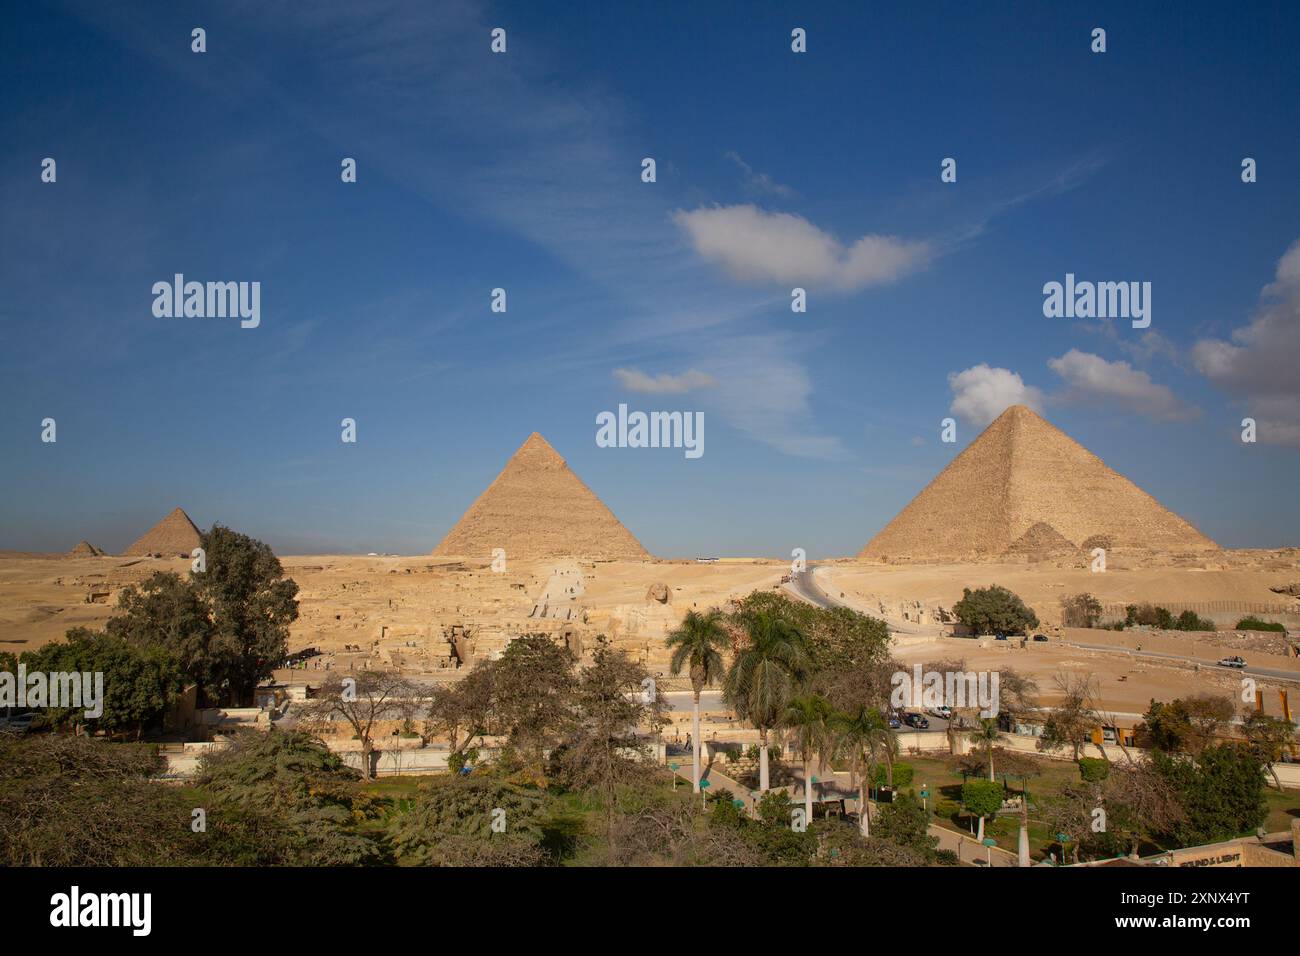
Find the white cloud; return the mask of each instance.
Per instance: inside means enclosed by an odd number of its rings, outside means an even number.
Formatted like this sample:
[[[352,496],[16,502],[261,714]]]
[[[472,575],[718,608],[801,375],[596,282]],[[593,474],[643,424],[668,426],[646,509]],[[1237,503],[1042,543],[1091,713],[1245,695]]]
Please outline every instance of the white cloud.
[[[1180,401],[1168,387],[1153,382],[1148,374],[1124,361],[1108,361],[1094,354],[1072,349],[1063,355],[1049,360],[1047,364],[1065,383],[1065,389],[1056,396],[1062,400],[1090,404],[1117,404],[1150,418],[1158,420],[1186,420],[1196,416],[1198,411]]]
[[[613,375],[624,388],[634,392],[658,394],[680,394],[714,385],[715,381],[712,376],[694,369],[690,369],[678,375],[663,373],[653,376],[634,368],[619,368],[614,370]]]
[[[1233,331],[1230,340],[1202,339],[1191,350],[1195,368],[1217,387],[1241,397],[1257,422],[1259,442],[1300,447],[1300,376],[1295,372],[1300,363],[1300,240],[1287,250],[1278,263],[1275,281],[1264,288],[1256,314],[1250,323]]]
[[[1039,389],[1025,384],[1020,375],[1005,368],[994,368],[982,363],[963,371],[950,374],[947,378],[954,397],[949,410],[972,426],[983,428],[989,424],[1011,405],[1021,404],[1041,413],[1043,396]]]
[[[740,168],[743,174],[743,181],[746,188],[754,192],[774,195],[786,199],[797,198],[797,192],[790,187],[775,181],[767,174],[756,171],[733,150],[723,154]]]
[[[769,212],[750,204],[675,211],[672,219],[689,238],[698,255],[720,266],[739,282],[822,285],[841,291],[852,291],[893,281],[927,265],[933,253],[929,243],[879,235],[865,235],[847,247],[802,217],[793,214]]]

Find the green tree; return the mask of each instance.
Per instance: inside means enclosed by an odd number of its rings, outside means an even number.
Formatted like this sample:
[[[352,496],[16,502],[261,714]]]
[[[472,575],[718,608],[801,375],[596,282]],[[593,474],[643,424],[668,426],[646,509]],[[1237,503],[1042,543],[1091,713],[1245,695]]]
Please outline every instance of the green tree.
[[[977,840],[983,841],[985,818],[993,816],[1002,805],[1003,793],[1003,786],[995,781],[985,780],[967,780],[962,787],[962,802],[967,812],[979,818]]]
[[[1248,745],[1254,755],[1268,771],[1279,791],[1283,789],[1274,765],[1283,759],[1284,754],[1288,748],[1294,746],[1296,735],[1294,726],[1284,718],[1272,716],[1257,711],[1251,713],[1243,723],[1243,731]]]
[[[1252,832],[1263,823],[1268,813],[1264,797],[1265,780],[1261,762],[1248,746],[1228,743],[1205,748],[1194,760],[1153,750],[1152,768],[1172,787],[1184,814],[1169,834],[1184,846],[1200,845]]]
[[[46,709],[46,719],[55,726],[86,724],[111,736],[131,734],[138,740],[145,730],[159,723],[175,700],[181,684],[179,669],[170,654],[162,647],[139,647],[122,638],[82,628],[68,630],[65,641],[48,644],[36,651],[25,653],[22,658],[29,671],[76,673],[82,675],[102,675],[102,713],[97,717],[86,717],[87,707],[52,708]],[[83,678],[83,703],[90,691]],[[99,685],[92,677],[92,686]]]
[[[165,649],[176,661],[185,682],[197,684],[201,701],[207,690],[214,687],[222,672],[229,669],[229,663],[218,659],[213,646],[214,631],[210,609],[191,582],[172,572],[156,572],[140,584],[128,586],[121,592],[117,613],[106,623],[105,632],[141,647]]]
[[[892,755],[897,746],[896,738],[879,712],[873,708],[861,707],[850,713],[836,713],[831,717],[832,751],[834,759],[847,761],[853,786],[858,790],[860,833],[865,837],[870,835],[870,804],[867,790],[869,781],[882,753]]]
[[[648,745],[638,734],[638,727],[645,726],[656,734],[665,721],[665,706],[658,694],[647,700],[648,673],[642,665],[629,659],[624,651],[612,647],[603,635],[598,640],[590,665],[583,668],[578,681],[575,698],[576,721],[574,730],[559,759],[566,785],[571,789],[594,794],[600,798],[605,812],[607,849],[611,855],[617,853],[614,825],[621,795],[628,788],[646,784],[655,773]]]
[[[731,638],[724,625],[724,616],[720,610],[712,609],[702,614],[689,609],[680,626],[668,635],[665,642],[672,651],[669,670],[676,676],[685,666],[689,672],[693,693],[692,732],[693,789],[697,794],[700,790],[701,759],[700,704],[701,694],[705,687],[721,681],[725,676],[725,664],[721,653],[730,646]]]
[[[916,797],[908,792],[896,796],[892,802],[884,806],[877,815],[875,835],[920,853],[928,859],[932,859],[939,839],[929,834],[929,814]]]
[[[996,718],[983,718],[976,729],[969,733],[969,740],[984,749],[988,768],[988,780],[995,781],[993,750],[998,745],[1008,739],[1000,730]]]
[[[811,661],[805,637],[797,627],[767,611],[742,612],[736,620],[748,636],[747,643],[737,652],[724,681],[724,698],[735,711],[760,731],[760,792],[769,789],[768,749],[770,732],[777,726],[788,702],[798,693],[810,673]]]
[[[268,676],[285,659],[290,625],[298,618],[297,584],[284,576],[280,562],[268,545],[215,523],[200,539],[206,558],[206,571],[190,573],[199,595],[210,609],[214,631],[212,643],[216,665],[209,679],[224,684],[237,704],[251,705],[257,684]]]
[[[476,773],[469,776],[437,778],[422,786],[411,809],[394,817],[389,826],[389,838],[399,863],[427,866],[517,866],[538,865],[546,861],[544,819],[552,801],[543,790],[521,786],[489,774]]]
[[[1230,697],[1203,694],[1185,698],[1178,698],[1167,704],[1153,700],[1134,734],[1150,747],[1169,753],[1182,753],[1194,756],[1212,744],[1217,736],[1225,730],[1234,716],[1235,708]]]
[[[812,783],[813,758],[818,757],[818,769],[823,765],[823,758],[832,745],[832,720],[833,712],[827,699],[817,694],[806,694],[794,698],[789,702],[781,719],[781,726],[792,734],[803,764],[805,819],[810,823],[813,818]]]
[[[953,606],[953,613],[962,624],[972,629],[976,635],[1002,634],[1022,634],[1039,625],[1038,618],[1019,597],[1007,589],[996,585],[972,591],[969,587],[963,590],[963,598]]]

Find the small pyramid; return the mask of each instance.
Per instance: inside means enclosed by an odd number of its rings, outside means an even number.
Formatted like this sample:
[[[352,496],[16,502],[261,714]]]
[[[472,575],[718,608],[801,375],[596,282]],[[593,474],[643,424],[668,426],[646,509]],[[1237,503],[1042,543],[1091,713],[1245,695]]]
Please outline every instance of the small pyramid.
[[[860,553],[862,559],[895,562],[959,562],[996,560],[1011,548],[1060,547],[1057,537],[1081,545],[1090,539],[1108,539],[1114,547],[1166,552],[1217,550],[1215,543],[1027,407],[1010,406],[903,509]],[[1047,527],[1030,533],[1039,522]]]
[[[104,551],[92,545],[83,539],[68,552],[69,556],[76,557],[95,557],[105,555]]]
[[[1039,561],[1074,555],[1080,550],[1047,522],[1038,521],[1008,546],[1001,556],[1005,559],[1025,558],[1031,561]]]
[[[156,553],[166,556],[180,555],[189,556],[193,549],[200,546],[200,533],[189,517],[182,508],[177,507],[169,514],[124,551],[124,555],[144,555]]]
[[[570,469],[564,460],[540,434],[534,432],[508,461],[502,471],[469,508],[432,554],[490,560],[497,547],[505,550],[507,560],[560,557],[646,559],[650,555],[595,494]]]

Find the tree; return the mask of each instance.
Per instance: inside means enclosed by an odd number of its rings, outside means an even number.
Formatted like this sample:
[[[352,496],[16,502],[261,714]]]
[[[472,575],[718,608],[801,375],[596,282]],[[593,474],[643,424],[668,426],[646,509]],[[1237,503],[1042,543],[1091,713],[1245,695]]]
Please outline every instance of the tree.
[[[923,854],[928,859],[932,859],[939,839],[929,834],[929,814],[915,796],[909,793],[899,794],[891,803],[884,806],[877,816],[875,836]]]
[[[953,613],[962,624],[972,629],[976,635],[999,634],[1022,634],[1039,625],[1038,618],[1017,595],[1006,589],[996,585],[972,591],[969,587],[963,590],[963,598],[953,606]]]
[[[984,818],[994,815],[1001,808],[1003,789],[997,782],[989,780],[969,780],[962,785],[962,802],[968,812],[979,819],[977,838],[981,842],[984,838]]]
[[[843,607],[819,608],[806,602],[794,600],[779,592],[755,591],[740,602],[736,617],[765,612],[787,622],[804,635],[811,664],[811,671],[808,689],[826,696],[835,709],[848,712],[859,706],[875,707],[882,710],[887,706],[892,686],[890,677],[901,668],[890,656],[890,634],[886,622]]]
[[[1092,676],[1082,677],[1061,673],[1054,680],[1062,699],[1052,710],[1044,723],[1042,735],[1038,739],[1036,746],[1039,751],[1047,751],[1067,747],[1072,749],[1073,759],[1078,760],[1082,747],[1091,741],[1094,729],[1100,725],[1100,719],[1096,709],[1096,682]]]
[[[370,804],[358,786],[360,775],[351,769],[318,738],[302,730],[283,731],[273,728],[269,732],[247,731],[237,734],[227,749],[208,753],[201,760],[195,783],[210,809],[208,819],[220,822],[250,816],[277,831],[286,863],[311,866],[354,865],[379,862],[380,854],[375,842],[356,828],[370,813]]]
[[[1171,828],[1170,835],[1184,846],[1204,844],[1251,832],[1263,823],[1267,815],[1264,793],[1265,783],[1262,764],[1249,746],[1229,743],[1205,748],[1194,760],[1157,750],[1151,753],[1152,767],[1175,791],[1183,812],[1181,820]]]
[[[657,693],[653,700],[645,700],[643,686],[648,675],[643,665],[629,659],[623,650],[614,649],[603,635],[598,640],[590,665],[582,670],[578,682],[575,700],[577,717],[574,733],[561,754],[566,782],[572,788],[598,794],[605,808],[608,848],[611,853],[616,851],[613,826],[620,788],[646,782],[653,773],[648,747],[638,738],[637,727],[647,725],[656,733],[665,721],[665,705]]]
[[[119,597],[118,612],[106,623],[105,632],[141,647],[165,649],[176,661],[185,682],[198,684],[199,700],[204,700],[206,690],[215,688],[219,676],[230,669],[230,662],[219,660],[213,647],[214,628],[209,607],[191,582],[172,572],[156,572],[137,586],[133,584],[124,589]]]
[[[449,745],[449,765],[456,771],[465,764],[467,755],[476,738],[480,743],[492,728],[493,695],[492,690],[493,662],[479,662],[464,678],[452,685],[433,686],[427,715],[432,733],[447,738]]]
[[[1094,628],[1100,620],[1103,609],[1099,600],[1089,593],[1084,592],[1068,597],[1062,597],[1061,604],[1062,624],[1067,627]]]
[[[968,735],[971,742],[984,748],[986,754],[988,767],[988,780],[995,781],[993,751],[996,745],[1007,740],[1006,736],[999,730],[998,721],[994,718],[983,718],[976,729]]]
[[[824,697],[813,693],[793,698],[787,706],[781,720],[781,725],[792,733],[803,764],[805,819],[811,823],[813,816],[812,793],[812,762],[814,755],[819,756],[818,765],[820,770],[823,757],[830,747],[832,739],[832,709]]]
[[[693,756],[693,789],[697,794],[700,790],[701,759],[700,702],[701,693],[706,686],[721,681],[725,676],[725,665],[721,652],[730,646],[731,638],[725,627],[722,611],[711,609],[703,614],[691,610],[687,612],[681,625],[668,636],[665,642],[673,651],[670,663],[670,672],[675,675],[680,673],[684,666],[688,668],[693,692],[692,731],[691,735]]]
[[[767,611],[740,613],[738,622],[747,635],[748,641],[737,653],[724,681],[724,697],[732,708],[760,731],[760,792],[769,789],[768,740],[771,730],[776,727],[789,700],[797,694],[809,674],[811,663],[805,636],[795,626]]]
[[[102,715],[87,719],[85,707],[53,708],[47,710],[46,717],[54,726],[87,724],[110,735],[133,734],[138,741],[145,730],[159,723],[175,701],[181,682],[179,670],[173,658],[161,647],[139,647],[122,638],[81,628],[68,630],[65,642],[53,643],[21,656],[29,671],[103,674]],[[83,686],[83,702],[88,689]]]
[[[861,834],[865,837],[870,835],[870,810],[867,788],[881,752],[888,754],[897,748],[896,739],[878,710],[862,707],[850,713],[834,713],[830,720],[833,758],[848,761],[852,784],[857,788],[860,811],[859,822]]]
[[[440,777],[422,785],[411,809],[394,817],[388,831],[398,862],[427,866],[535,866],[545,862],[543,818],[551,802],[544,791],[512,783],[495,776],[477,773],[467,776]]]
[[[508,767],[541,771],[545,753],[566,739],[573,726],[576,683],[573,658],[565,647],[546,634],[527,634],[512,640],[500,658],[490,663],[490,720],[494,732],[506,736],[506,750],[499,761]]]
[[[1169,753],[1182,753],[1195,756],[1212,744],[1215,739],[1229,724],[1236,711],[1230,697],[1203,694],[1174,700],[1168,704],[1152,700],[1140,726],[1136,730],[1136,735],[1154,748]]]
[[[307,725],[327,725],[337,717],[345,720],[362,746],[362,775],[367,778],[373,777],[372,757],[374,750],[373,735],[376,722],[392,718],[400,713],[404,700],[424,695],[422,688],[395,672],[379,671],[362,671],[354,677],[336,675],[325,682],[315,699],[301,709],[302,718]]]
[[[216,661],[210,680],[224,682],[237,704],[251,705],[257,684],[270,675],[286,656],[289,627],[298,616],[296,583],[284,577],[280,562],[268,545],[215,523],[201,538],[207,570],[191,573],[191,579],[210,610],[214,632],[211,643]]]
[[[1242,728],[1248,745],[1254,755],[1268,771],[1279,791],[1283,789],[1274,765],[1282,759],[1287,748],[1293,746],[1296,738],[1294,726],[1284,718],[1267,715],[1261,712],[1253,712],[1245,720]]]

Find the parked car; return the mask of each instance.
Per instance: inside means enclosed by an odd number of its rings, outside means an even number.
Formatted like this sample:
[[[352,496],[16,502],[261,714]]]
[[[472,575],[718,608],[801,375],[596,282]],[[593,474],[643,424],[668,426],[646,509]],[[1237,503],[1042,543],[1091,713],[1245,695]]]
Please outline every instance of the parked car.
[[[941,705],[936,707],[928,708],[927,713],[932,716],[945,719],[951,718],[952,712],[951,706]]]
[[[888,726],[892,729],[899,729],[902,723],[898,715],[891,712],[887,718]]]
[[[928,729],[930,725],[928,720],[924,715],[913,713],[908,713],[903,718],[904,722],[910,727],[921,730]]]
[[[1033,637],[1033,641],[1038,642],[1048,642],[1048,637],[1043,634],[1035,634]]]
[[[1245,667],[1246,663],[1242,657],[1238,656],[1233,656],[1219,660],[1218,665],[1223,667],[1236,668],[1240,669]]]
[[[1006,634],[1002,633],[997,633],[995,636],[995,640],[1003,641],[1007,640]]]
[[[33,712],[7,717],[0,717],[0,732],[23,733],[29,732],[32,728],[33,722],[38,715]]]

